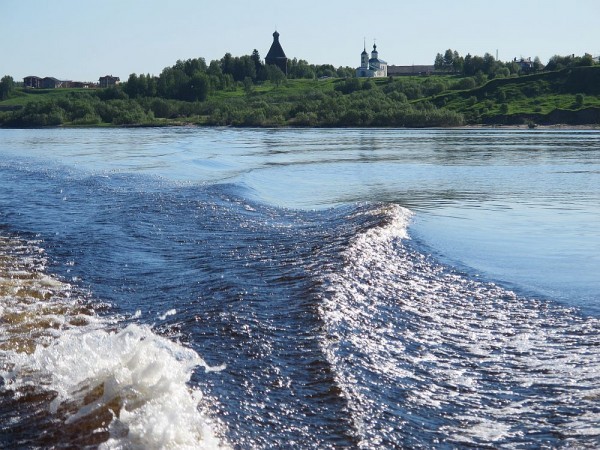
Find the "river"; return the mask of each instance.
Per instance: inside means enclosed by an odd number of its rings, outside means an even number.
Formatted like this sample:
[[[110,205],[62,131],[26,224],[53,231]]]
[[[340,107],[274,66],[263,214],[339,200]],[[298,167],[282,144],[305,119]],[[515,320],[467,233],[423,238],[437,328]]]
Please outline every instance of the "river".
[[[184,127],[180,128],[0,130],[0,447],[200,448],[457,448],[599,447],[600,436],[600,132],[544,130],[238,129]]]

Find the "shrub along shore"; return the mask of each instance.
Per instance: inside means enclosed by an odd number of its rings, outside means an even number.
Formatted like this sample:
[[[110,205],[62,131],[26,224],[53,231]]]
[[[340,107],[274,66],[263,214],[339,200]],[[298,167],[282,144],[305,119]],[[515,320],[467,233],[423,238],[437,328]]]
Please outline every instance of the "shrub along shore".
[[[5,100],[0,101],[0,126],[17,128],[55,126],[158,126],[181,125],[257,127],[451,127],[485,125],[537,126],[558,124],[595,126],[600,124],[600,66],[569,68],[530,75],[496,78],[489,81],[475,76],[440,75],[369,79],[328,77],[319,79],[288,79],[274,75],[263,81],[223,79],[194,75],[181,78],[183,82],[160,85],[161,78],[132,75],[126,83],[106,89],[33,89],[13,88]],[[179,70],[185,75],[186,64],[193,66],[194,59],[169,68],[171,75]]]

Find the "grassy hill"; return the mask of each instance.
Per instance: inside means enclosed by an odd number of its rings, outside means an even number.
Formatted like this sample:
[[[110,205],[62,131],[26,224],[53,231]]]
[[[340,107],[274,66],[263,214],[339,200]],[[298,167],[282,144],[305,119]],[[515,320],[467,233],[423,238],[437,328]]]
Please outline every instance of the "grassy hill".
[[[371,127],[438,127],[474,124],[504,124],[508,125],[531,124],[600,124],[600,66],[574,68],[525,76],[494,79],[478,86],[475,78],[463,78],[454,76],[406,77],[367,80],[357,79],[287,80],[279,84],[267,82],[252,86],[238,84],[226,90],[213,90],[205,101],[189,102],[153,97],[129,98],[123,89],[94,90],[82,89],[16,90],[8,100],[0,102],[0,125],[18,127],[36,126],[163,125],[187,124],[249,126],[314,126],[329,127],[348,126]]]
[[[492,80],[480,87],[466,91],[445,93],[431,100],[434,104],[463,114],[469,123],[496,124],[522,124],[528,122],[540,124],[554,124],[561,123],[574,125],[585,124],[600,124],[600,66],[571,68],[560,71],[543,73],[515,78],[508,78]]]

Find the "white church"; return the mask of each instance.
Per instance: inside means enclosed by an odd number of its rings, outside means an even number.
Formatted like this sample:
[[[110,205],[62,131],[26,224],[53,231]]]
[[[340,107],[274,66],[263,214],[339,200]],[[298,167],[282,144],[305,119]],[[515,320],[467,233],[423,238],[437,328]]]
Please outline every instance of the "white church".
[[[369,58],[368,54],[365,47],[361,55],[361,65],[356,71],[356,77],[387,77],[388,73],[387,66],[387,62],[379,59],[376,44],[373,45],[373,50],[371,53],[371,58]]]

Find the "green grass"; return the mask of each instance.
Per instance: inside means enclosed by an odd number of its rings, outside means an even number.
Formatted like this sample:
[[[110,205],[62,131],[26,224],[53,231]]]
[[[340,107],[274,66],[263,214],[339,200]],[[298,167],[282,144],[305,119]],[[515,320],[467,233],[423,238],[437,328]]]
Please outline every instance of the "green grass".
[[[543,119],[556,111],[571,111],[572,121],[583,120],[575,118],[577,111],[593,108],[600,110],[600,67],[592,67],[578,68],[519,77],[492,80],[484,85],[468,91],[446,92],[431,99],[434,104],[464,114],[471,123],[494,122],[503,123],[509,121],[527,120],[526,116],[536,119]],[[578,94],[583,94],[583,103],[578,104],[576,100]]]
[[[80,88],[76,89],[66,88],[60,88],[58,89],[16,89],[10,98],[1,102],[0,101],[0,106],[24,106],[32,102],[44,101],[68,97],[72,92],[80,92],[92,94],[94,90]]]
[[[330,92],[334,90],[334,86],[342,80],[338,79],[315,80],[299,79],[292,79],[285,81],[278,86],[268,81],[253,86],[248,94],[243,88],[238,87],[231,90],[226,90],[213,92],[208,99],[213,100],[219,100],[252,96],[260,96],[267,95],[272,98],[280,98],[301,97],[316,92]]]
[[[175,119],[157,119],[153,121],[158,125],[173,123],[207,123],[212,110],[221,109],[229,118],[242,108],[246,116],[250,117],[253,111],[259,114],[263,113],[268,117],[279,114],[285,116],[284,120],[276,119],[277,124],[294,123],[293,117],[300,112],[309,115],[318,113],[321,118],[329,114],[330,104],[334,114],[344,114],[339,108],[349,108],[368,115],[376,114],[383,98],[386,107],[395,109],[404,101],[416,108],[434,106],[439,109],[463,115],[467,123],[522,123],[532,120],[556,120],[600,122],[600,66],[568,69],[525,76],[496,79],[470,90],[455,90],[461,77],[445,75],[399,77],[368,80],[374,85],[371,91],[360,90],[367,80],[361,80],[356,93],[347,94],[335,89],[344,87],[346,80],[333,78],[321,80],[286,80],[279,85],[266,82],[255,85],[248,91],[239,85],[230,90],[211,92],[203,112],[179,114]],[[75,104],[79,99],[92,98],[96,91],[91,89],[42,89],[32,90],[16,89],[10,99],[0,102],[0,110],[34,103],[67,100]],[[426,93],[444,91],[437,95],[414,98],[415,87]],[[149,102],[141,102],[147,113]],[[169,101],[174,105],[181,105],[186,102]],[[589,113],[590,109],[599,111],[597,116]],[[578,93],[582,95],[583,102],[577,102]],[[182,111],[187,108],[176,106]],[[381,100],[372,101],[373,97]]]

